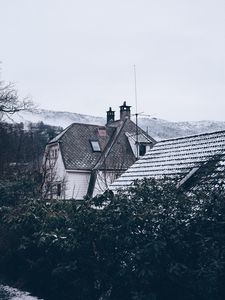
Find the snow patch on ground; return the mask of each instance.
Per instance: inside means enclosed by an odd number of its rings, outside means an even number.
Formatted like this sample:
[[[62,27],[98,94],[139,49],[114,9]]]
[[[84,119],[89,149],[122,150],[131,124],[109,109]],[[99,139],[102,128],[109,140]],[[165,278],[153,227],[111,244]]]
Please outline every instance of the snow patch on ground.
[[[39,298],[37,298],[30,295],[29,293],[20,291],[19,290],[8,286],[0,285],[0,299],[5,300],[42,300]]]

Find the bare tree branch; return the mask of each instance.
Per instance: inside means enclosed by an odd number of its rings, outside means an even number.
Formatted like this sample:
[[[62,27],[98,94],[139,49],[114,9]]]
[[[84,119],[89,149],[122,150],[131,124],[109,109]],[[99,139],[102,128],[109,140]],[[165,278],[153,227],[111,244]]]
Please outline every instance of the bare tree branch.
[[[2,81],[0,81],[0,120],[4,115],[8,116],[20,111],[31,111],[35,108],[33,102],[28,98],[23,99],[21,100],[19,99],[17,90],[15,88],[14,84],[10,83],[6,84]]]

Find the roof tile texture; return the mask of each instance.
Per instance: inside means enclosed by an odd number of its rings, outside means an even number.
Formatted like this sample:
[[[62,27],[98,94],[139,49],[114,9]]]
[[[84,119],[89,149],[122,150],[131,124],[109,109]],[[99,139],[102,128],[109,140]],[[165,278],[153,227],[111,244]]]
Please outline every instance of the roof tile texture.
[[[221,156],[220,161],[217,165],[225,165],[221,162],[224,160],[225,148],[225,131],[219,131],[221,132],[216,132],[181,138],[167,140],[158,142],[148,153],[133,165],[120,177],[111,185],[112,189],[115,189],[131,185],[134,180],[146,178],[160,178],[167,176],[177,177],[177,179],[183,178],[195,167],[200,167],[216,157]],[[220,171],[225,170],[222,167]]]

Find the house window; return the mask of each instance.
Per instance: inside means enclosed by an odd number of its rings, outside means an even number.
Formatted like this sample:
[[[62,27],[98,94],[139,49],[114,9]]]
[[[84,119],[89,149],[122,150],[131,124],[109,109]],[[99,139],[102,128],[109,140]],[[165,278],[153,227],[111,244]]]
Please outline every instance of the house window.
[[[50,150],[50,158],[55,159],[57,158],[58,150],[59,149],[53,148]]]
[[[61,183],[57,184],[57,196],[60,197],[61,195],[61,184],[59,184]]]
[[[144,156],[146,152],[146,145],[144,144],[140,144],[139,147],[139,154],[140,156]]]
[[[54,150],[51,149],[50,152],[50,158],[54,158]]]
[[[92,148],[93,152],[101,152],[101,149],[98,141],[92,141],[94,140],[90,141]]]

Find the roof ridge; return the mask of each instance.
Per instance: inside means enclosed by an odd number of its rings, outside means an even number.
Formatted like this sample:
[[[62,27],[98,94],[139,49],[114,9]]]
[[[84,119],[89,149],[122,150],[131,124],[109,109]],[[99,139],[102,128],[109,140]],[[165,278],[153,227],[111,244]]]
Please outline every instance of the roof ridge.
[[[176,140],[180,140],[190,138],[205,136],[212,135],[212,134],[225,133],[225,130],[218,130],[220,131],[215,131],[203,133],[191,135],[183,136],[175,138],[171,138],[158,141],[157,144],[161,143],[162,142],[172,141]]]
[[[103,127],[107,127],[105,125],[97,124],[86,123],[72,122],[74,123],[70,123],[72,124],[68,126],[77,125],[84,125],[87,126],[85,125],[90,126],[94,126]]]
[[[93,124],[83,123],[72,123],[64,129],[56,136],[47,143],[49,144],[54,143],[58,141],[71,127],[75,125],[90,126],[101,128],[104,128],[102,127],[106,128],[106,126],[104,125]]]
[[[62,130],[64,131],[62,131],[48,142],[48,144],[55,143],[72,127],[73,124],[71,124],[64,129]]]
[[[93,168],[93,170],[97,170],[98,168],[107,157],[109,153],[116,141],[121,132],[125,125],[128,119],[125,119],[121,125],[122,126],[118,126],[117,129],[119,129],[117,133],[117,130],[115,131],[111,140],[110,142],[110,139],[104,150],[102,154],[97,162]]]

